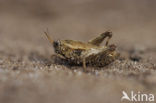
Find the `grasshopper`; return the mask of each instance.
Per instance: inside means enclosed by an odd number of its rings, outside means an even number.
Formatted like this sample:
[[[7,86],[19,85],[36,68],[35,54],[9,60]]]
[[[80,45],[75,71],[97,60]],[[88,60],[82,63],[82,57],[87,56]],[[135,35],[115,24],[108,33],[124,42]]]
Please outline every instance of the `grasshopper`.
[[[111,63],[119,57],[119,53],[116,50],[116,46],[113,44],[109,45],[109,41],[112,37],[112,32],[108,31],[107,31],[92,39],[87,42],[84,42],[72,40],[54,40],[49,36],[47,32],[44,32],[51,44],[53,45],[55,53],[61,58],[66,60],[70,62],[71,63],[77,64],[79,65],[83,65],[83,67],[85,70],[87,65],[91,65],[100,67],[105,66]],[[105,45],[101,46],[100,44],[106,39],[104,38],[109,38],[106,41]]]

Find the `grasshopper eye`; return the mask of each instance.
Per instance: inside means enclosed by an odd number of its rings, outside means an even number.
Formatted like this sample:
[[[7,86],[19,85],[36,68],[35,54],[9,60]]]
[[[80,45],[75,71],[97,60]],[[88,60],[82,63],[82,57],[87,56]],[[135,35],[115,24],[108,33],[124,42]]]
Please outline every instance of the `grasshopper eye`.
[[[58,41],[54,41],[53,44],[54,47],[58,47],[60,44],[60,42]]]

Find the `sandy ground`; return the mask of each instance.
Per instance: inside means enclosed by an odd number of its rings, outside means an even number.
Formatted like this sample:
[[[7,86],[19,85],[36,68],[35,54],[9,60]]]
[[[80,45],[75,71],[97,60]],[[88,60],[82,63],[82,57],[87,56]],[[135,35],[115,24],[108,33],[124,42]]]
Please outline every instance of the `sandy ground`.
[[[111,0],[107,1],[101,0],[97,1],[93,0],[68,0],[64,1],[50,0],[41,1],[37,0],[0,0],[0,79],[0,103],[74,103],[121,103],[122,91],[126,91],[129,95],[131,91],[145,93],[153,93],[156,97],[156,42],[155,44],[156,36],[156,17],[155,13],[156,7],[156,1],[152,0],[149,1],[145,0],[121,0],[115,1]],[[107,30],[111,30],[114,34],[111,43],[116,44],[121,55],[119,59],[107,66],[102,68],[88,67],[89,71],[88,73],[84,73],[81,66],[73,66],[56,63],[50,58],[54,53],[52,46],[47,40],[43,34],[43,32],[48,28],[51,36],[55,39],[71,39],[75,40],[86,41]],[[129,102],[125,100],[123,103]]]

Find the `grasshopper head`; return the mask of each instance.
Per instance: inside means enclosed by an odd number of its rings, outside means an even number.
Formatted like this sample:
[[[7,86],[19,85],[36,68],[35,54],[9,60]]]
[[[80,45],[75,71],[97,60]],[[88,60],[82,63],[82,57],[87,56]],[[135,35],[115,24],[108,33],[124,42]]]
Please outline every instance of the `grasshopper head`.
[[[49,41],[53,46],[56,53],[59,53],[61,44],[59,40],[56,40],[56,41],[51,38],[48,34],[47,32],[44,32]]]
[[[61,41],[59,40],[57,40],[53,42],[53,45],[55,53],[58,53],[59,54],[61,50]]]

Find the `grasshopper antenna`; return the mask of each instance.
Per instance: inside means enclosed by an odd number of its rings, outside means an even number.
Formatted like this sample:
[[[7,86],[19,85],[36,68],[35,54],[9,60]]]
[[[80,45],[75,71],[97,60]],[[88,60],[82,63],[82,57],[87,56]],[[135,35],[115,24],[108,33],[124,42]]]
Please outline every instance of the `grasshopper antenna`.
[[[48,39],[50,43],[54,44],[53,43],[54,41],[52,39],[48,34],[49,32],[48,31],[48,27],[46,32],[45,30],[44,33]]]

